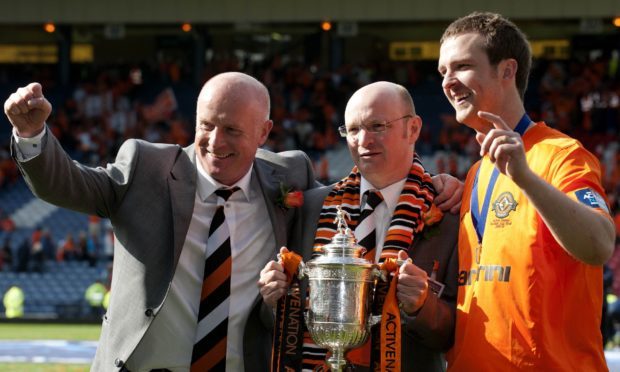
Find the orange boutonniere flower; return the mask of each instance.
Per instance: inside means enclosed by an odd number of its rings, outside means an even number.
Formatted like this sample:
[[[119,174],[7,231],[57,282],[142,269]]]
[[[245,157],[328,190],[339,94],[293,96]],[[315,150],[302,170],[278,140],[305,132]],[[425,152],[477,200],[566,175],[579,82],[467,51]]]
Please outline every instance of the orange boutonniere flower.
[[[430,209],[425,213],[423,215],[423,223],[424,221],[423,230],[423,237],[427,239],[431,238],[439,233],[439,228],[436,224],[441,221],[444,215],[442,211],[434,204],[432,204]]]
[[[285,210],[290,208],[294,208],[301,207],[304,201],[303,192],[299,191],[293,191],[292,188],[288,187],[283,184],[280,184],[280,195],[277,200],[277,205],[281,208]]]

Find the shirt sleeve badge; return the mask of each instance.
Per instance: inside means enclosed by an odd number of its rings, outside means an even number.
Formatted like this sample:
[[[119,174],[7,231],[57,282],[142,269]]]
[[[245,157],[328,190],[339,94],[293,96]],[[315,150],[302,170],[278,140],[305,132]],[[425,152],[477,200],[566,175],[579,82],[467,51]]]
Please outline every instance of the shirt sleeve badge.
[[[589,188],[584,188],[586,189],[582,189],[574,191],[576,197],[578,201],[590,207],[595,208],[601,209],[609,213],[609,210],[605,201],[603,197],[595,191]]]

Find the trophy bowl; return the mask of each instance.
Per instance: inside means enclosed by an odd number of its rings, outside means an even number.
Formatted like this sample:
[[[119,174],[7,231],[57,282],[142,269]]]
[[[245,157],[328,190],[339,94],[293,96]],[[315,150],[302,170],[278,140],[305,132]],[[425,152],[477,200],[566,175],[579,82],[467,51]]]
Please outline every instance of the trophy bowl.
[[[382,276],[378,266],[361,257],[366,250],[357,243],[343,216],[344,212],[339,209],[338,231],[330,243],[322,247],[322,254],[306,263],[300,263],[300,275],[308,277],[310,290],[309,304],[306,316],[306,322],[310,335],[316,344],[330,350],[331,356],[327,361],[333,371],[340,371],[347,365],[344,355],[347,350],[363,345],[370,333],[370,312],[375,280]]]

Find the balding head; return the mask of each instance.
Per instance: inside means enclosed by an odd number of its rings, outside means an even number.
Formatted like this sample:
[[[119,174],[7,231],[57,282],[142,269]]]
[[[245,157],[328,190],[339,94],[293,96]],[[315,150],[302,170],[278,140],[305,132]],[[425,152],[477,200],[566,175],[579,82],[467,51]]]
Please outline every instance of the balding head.
[[[347,114],[352,109],[358,107],[369,107],[374,101],[385,102],[390,102],[396,108],[401,108],[403,112],[409,113],[415,116],[415,107],[412,98],[407,89],[400,85],[391,82],[383,81],[372,83],[361,88],[354,93],[347,104],[345,112],[345,122],[347,122]]]
[[[381,81],[364,86],[354,93],[347,104],[345,112],[345,125],[348,131],[347,142],[352,158],[362,175],[366,179],[375,187],[380,189],[403,179],[409,171],[413,157],[415,142],[419,135],[422,123],[420,118],[415,113],[415,108],[410,94],[403,86],[389,82]],[[377,132],[376,127],[385,130]]]
[[[197,105],[195,146],[199,161],[203,168],[217,181],[225,185],[232,185],[245,175],[250,168],[255,156],[257,148],[265,142],[272,126],[269,116],[270,109],[268,92],[265,86],[251,76],[237,72],[227,72],[215,76],[206,83],[199,94]]]
[[[252,76],[238,72],[225,72],[217,75],[213,77],[204,84],[199,96],[199,101],[216,99],[223,104],[240,105],[244,106],[251,105],[261,112],[264,112],[264,120],[268,120],[270,111],[270,101],[268,91],[266,87]]]

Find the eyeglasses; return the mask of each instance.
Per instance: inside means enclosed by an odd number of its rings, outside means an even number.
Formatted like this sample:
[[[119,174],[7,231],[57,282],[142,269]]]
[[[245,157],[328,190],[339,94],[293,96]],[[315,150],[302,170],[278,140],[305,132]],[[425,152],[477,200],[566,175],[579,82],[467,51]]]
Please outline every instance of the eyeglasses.
[[[361,129],[363,129],[369,133],[382,133],[394,123],[400,120],[410,118],[414,116],[409,114],[390,121],[378,122],[371,122],[366,124],[354,125],[350,125],[348,128],[345,124],[338,127],[338,130],[341,137],[346,137],[348,136],[354,138],[358,135]]]

